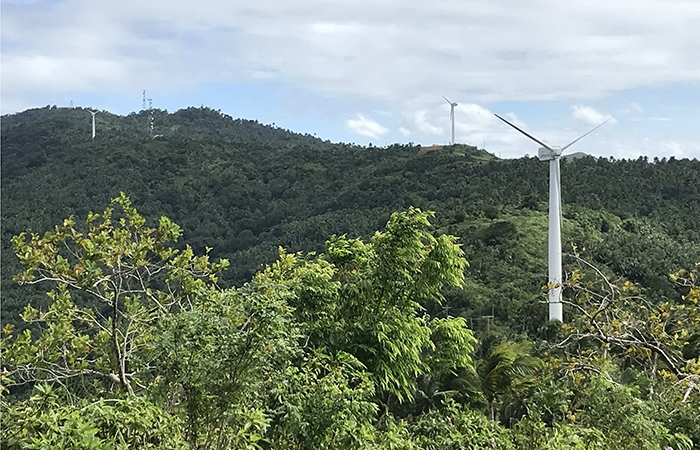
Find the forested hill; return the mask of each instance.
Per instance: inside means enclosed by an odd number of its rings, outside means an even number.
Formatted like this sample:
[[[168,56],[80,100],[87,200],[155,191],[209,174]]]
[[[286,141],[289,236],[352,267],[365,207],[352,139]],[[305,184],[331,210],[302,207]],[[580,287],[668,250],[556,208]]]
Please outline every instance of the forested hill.
[[[278,245],[293,250],[318,250],[330,235],[366,236],[384,225],[392,212],[413,206],[434,211],[437,228],[460,237],[470,263],[466,290],[448,294],[451,306],[471,318],[493,313],[497,322],[526,332],[546,320],[539,289],[546,280],[546,237],[547,165],[531,157],[503,161],[480,149],[459,145],[421,154],[417,146],[364,147],[327,141],[246,120],[234,119],[207,108],[189,108],[173,113],[154,111],[156,137],[149,136],[147,112],[121,116],[102,111],[96,115],[97,137],[91,140],[91,117],[86,109],[50,108],[36,109],[2,117],[2,271],[3,311],[10,320],[23,308],[30,291],[16,288],[10,277],[20,269],[9,248],[10,237],[23,231],[43,232],[71,214],[84,219],[88,211],[100,211],[122,190],[145,217],[154,221],[165,214],[184,229],[184,238],[198,253],[211,246],[213,256],[230,258],[232,264],[224,278],[230,284],[243,284],[263,265],[273,261]],[[667,274],[700,261],[700,163],[696,160],[620,160],[586,157],[562,163],[565,250],[576,244],[587,257],[661,295],[672,290]]]

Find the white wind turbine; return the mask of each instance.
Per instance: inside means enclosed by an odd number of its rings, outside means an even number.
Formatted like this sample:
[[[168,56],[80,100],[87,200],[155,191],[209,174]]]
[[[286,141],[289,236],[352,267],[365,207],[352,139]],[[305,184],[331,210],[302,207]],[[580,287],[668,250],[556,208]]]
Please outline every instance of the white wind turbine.
[[[95,121],[95,115],[100,111],[94,111],[88,110],[88,112],[92,114],[92,139],[94,140],[96,134]]]
[[[459,103],[454,103],[449,100],[444,96],[443,97],[450,105],[450,109],[451,131],[451,145],[455,145],[455,126],[454,109],[458,104]]]
[[[548,267],[549,297],[549,320],[557,320],[563,323],[563,313],[561,292],[562,274],[561,229],[561,195],[560,172],[560,157],[565,150],[581,139],[612,119],[612,117],[563,147],[551,146],[538,139],[496,114],[499,119],[534,141],[543,146],[538,152],[538,158],[542,161],[549,161],[550,165],[549,200]]]

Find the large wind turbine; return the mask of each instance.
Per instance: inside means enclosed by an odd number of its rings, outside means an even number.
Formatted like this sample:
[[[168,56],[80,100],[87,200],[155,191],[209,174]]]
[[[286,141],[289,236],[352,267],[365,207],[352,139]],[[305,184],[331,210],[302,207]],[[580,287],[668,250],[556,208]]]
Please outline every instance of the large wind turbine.
[[[92,139],[94,140],[96,134],[95,121],[95,115],[100,111],[94,111],[88,110],[92,115]]]
[[[612,117],[563,147],[551,146],[538,139],[496,114],[499,119],[534,141],[543,146],[538,152],[538,158],[542,161],[549,161],[550,167],[549,198],[548,270],[549,292],[549,320],[557,320],[563,323],[563,313],[561,292],[562,274],[561,229],[561,195],[560,172],[560,157],[565,150],[581,139],[612,119]]]
[[[451,145],[455,145],[455,127],[454,108],[459,104],[455,103],[454,103],[449,100],[444,96],[443,97],[450,105],[450,109],[451,131]]]

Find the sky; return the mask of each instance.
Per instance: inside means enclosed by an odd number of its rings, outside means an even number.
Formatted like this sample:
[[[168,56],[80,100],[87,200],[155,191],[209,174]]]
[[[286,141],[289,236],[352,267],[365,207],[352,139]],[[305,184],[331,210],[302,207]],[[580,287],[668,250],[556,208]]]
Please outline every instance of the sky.
[[[504,158],[536,155],[539,146],[497,119],[493,113],[503,116],[548,144],[563,146],[611,116],[615,118],[571,147],[569,151],[616,158],[659,157],[700,158],[700,0],[486,0],[352,0],[201,0],[193,3],[176,0],[1,0],[1,109],[3,115],[46,105],[90,107],[125,115],[142,109],[143,89],[155,108],[173,111],[190,106],[208,106],[227,114],[318,136],[325,140],[382,146],[394,143],[443,144],[450,142],[450,107],[443,96],[455,103],[456,142],[478,146]]]

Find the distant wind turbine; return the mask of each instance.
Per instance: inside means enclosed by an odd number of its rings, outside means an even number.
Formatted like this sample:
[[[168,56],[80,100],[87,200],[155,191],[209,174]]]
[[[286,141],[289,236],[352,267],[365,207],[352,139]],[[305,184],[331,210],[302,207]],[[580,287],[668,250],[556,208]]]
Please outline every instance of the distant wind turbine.
[[[94,140],[96,134],[95,121],[95,115],[100,111],[94,111],[88,110],[92,115],[92,139]]]
[[[444,96],[443,97],[450,105],[450,110],[451,132],[451,145],[455,145],[455,127],[454,108],[459,105],[457,104],[459,103],[454,103],[449,100]]]
[[[550,165],[549,200],[548,268],[549,282],[549,320],[557,320],[563,323],[563,313],[561,292],[562,274],[561,229],[561,195],[560,172],[560,157],[565,150],[581,139],[612,119],[612,117],[563,147],[551,146],[538,139],[496,114],[496,117],[537,143],[543,146],[538,152],[538,158],[542,161],[549,161]]]

